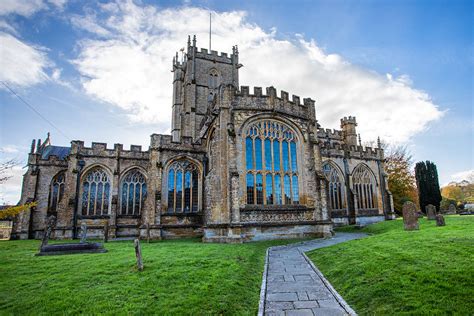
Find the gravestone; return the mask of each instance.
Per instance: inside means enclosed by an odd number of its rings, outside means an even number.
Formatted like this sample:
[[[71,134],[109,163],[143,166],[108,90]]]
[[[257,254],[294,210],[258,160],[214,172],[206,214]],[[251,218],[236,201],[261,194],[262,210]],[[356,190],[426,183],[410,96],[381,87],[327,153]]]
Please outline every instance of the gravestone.
[[[428,204],[425,209],[428,220],[435,220],[436,218],[436,207],[434,205]]]
[[[444,226],[446,225],[445,222],[444,216],[440,214],[437,214],[435,220],[436,218],[436,225],[439,226]]]
[[[418,219],[418,215],[417,213],[415,204],[409,201],[408,201],[403,204],[403,215],[404,229],[408,231],[414,230],[418,230],[419,228]]]
[[[104,239],[103,238],[105,244],[106,243],[108,242],[109,229],[109,225],[108,220],[107,220],[104,225],[104,233],[103,231]]]
[[[141,250],[140,243],[139,239],[135,239],[134,241],[135,251],[137,263],[137,267],[139,271],[142,271],[143,269],[143,264]]]
[[[81,236],[80,243],[86,243],[87,235],[87,224],[83,222],[81,225]]]
[[[53,215],[49,216],[47,221],[47,225],[45,229],[40,247],[40,251],[47,245],[51,236],[52,231],[55,225],[56,219],[57,218]]]

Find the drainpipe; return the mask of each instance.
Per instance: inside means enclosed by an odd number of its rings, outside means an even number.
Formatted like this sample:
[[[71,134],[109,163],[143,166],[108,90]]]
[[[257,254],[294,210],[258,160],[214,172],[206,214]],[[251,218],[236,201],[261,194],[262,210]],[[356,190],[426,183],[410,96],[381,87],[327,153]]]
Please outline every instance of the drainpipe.
[[[77,165],[77,169],[76,190],[76,198],[74,211],[73,218],[73,239],[77,239],[77,216],[79,208],[79,190],[81,174],[83,168],[85,164],[85,160],[78,160]]]

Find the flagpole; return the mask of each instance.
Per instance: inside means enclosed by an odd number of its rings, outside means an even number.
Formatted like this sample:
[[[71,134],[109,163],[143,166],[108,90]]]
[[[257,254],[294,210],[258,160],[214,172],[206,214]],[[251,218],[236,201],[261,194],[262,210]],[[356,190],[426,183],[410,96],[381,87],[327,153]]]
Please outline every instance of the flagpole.
[[[209,12],[209,53],[211,53],[211,12]]]

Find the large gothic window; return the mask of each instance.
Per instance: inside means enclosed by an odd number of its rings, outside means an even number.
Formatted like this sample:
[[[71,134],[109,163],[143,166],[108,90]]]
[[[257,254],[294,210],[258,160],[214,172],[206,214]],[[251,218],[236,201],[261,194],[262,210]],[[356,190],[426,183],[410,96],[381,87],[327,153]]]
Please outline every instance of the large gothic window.
[[[140,215],[142,210],[144,206],[145,199],[147,195],[147,188],[146,179],[142,172],[138,169],[132,169],[126,173],[121,183],[121,215]]]
[[[245,137],[245,145],[246,187],[246,196],[247,204],[268,205],[299,204],[299,196],[298,173],[297,167],[298,163],[297,148],[298,141],[293,130],[283,123],[271,120],[262,120],[255,123],[248,128]]]
[[[82,185],[82,215],[87,216],[93,216],[108,215],[110,206],[110,197],[111,181],[109,176],[102,167],[95,167],[87,172],[83,178]]]
[[[345,187],[343,177],[339,171],[330,163],[325,163],[322,168],[328,182],[329,204],[331,209],[333,210],[346,209],[345,202]]]
[[[196,165],[190,161],[184,160],[180,160],[173,163],[168,169],[168,213],[182,213],[199,212],[199,195],[200,173]]]
[[[352,177],[353,183],[353,188],[357,196],[357,205],[358,209],[373,209],[377,208],[376,203],[376,188],[374,176],[367,166],[361,164],[354,169]]]
[[[49,201],[48,210],[49,213],[56,213],[58,209],[60,201],[61,201],[64,193],[65,181],[65,172],[63,171],[59,173],[52,179],[50,187]]]

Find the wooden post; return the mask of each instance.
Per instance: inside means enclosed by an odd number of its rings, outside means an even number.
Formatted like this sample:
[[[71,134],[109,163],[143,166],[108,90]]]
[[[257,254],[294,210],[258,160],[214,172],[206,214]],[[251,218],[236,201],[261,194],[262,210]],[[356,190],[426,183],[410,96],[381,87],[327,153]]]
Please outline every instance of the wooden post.
[[[139,239],[135,239],[134,243],[135,249],[136,258],[137,262],[137,267],[139,271],[143,271],[143,264],[141,250],[140,243]]]
[[[104,243],[107,243],[108,241],[109,229],[109,225],[108,220],[107,220],[104,225],[104,233],[103,231],[104,237]]]

